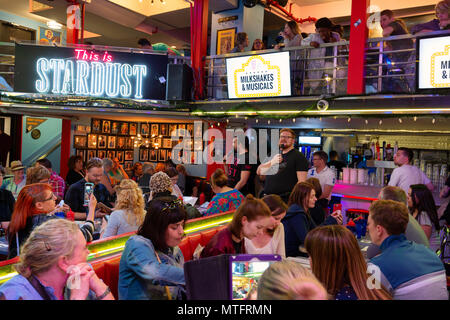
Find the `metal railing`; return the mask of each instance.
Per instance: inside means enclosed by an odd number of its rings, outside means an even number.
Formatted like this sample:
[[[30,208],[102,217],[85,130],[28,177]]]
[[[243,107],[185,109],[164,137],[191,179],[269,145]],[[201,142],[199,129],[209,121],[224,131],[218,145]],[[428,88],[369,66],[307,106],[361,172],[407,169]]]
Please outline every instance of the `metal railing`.
[[[291,96],[300,96],[329,94],[336,95],[345,95],[347,90],[349,46],[349,41],[339,41],[341,42],[322,44],[318,49],[310,46],[304,46],[280,49],[290,52],[291,82]],[[414,93],[416,77],[416,35],[406,35],[369,39],[367,42],[365,66],[365,93]],[[228,93],[226,69],[226,59],[229,58],[259,54],[280,52],[280,50],[270,49],[266,50],[209,56],[205,58],[207,99],[214,100],[228,99]],[[450,31],[437,31],[426,35],[450,34]]]

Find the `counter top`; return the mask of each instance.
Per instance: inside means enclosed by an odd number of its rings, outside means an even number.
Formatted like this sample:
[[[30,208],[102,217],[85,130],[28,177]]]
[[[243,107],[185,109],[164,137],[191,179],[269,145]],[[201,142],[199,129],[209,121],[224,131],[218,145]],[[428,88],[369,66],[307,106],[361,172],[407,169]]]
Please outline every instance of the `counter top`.
[[[372,201],[377,200],[379,193],[384,186],[377,186],[379,185],[369,186],[371,185],[347,184],[343,183],[339,180],[334,186],[332,190],[332,195],[363,200],[368,201]],[[439,192],[433,192],[433,197],[435,201],[436,206],[440,205],[442,200],[439,196]]]

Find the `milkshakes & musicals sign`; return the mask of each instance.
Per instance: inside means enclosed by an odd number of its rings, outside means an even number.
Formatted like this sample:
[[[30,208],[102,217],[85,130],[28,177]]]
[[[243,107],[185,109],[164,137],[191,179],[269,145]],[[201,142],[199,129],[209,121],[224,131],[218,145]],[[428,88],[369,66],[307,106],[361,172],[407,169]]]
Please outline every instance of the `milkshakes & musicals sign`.
[[[289,59],[289,52],[281,52],[279,53],[274,53],[230,58],[226,59],[228,87],[228,95],[230,99],[272,97],[291,96],[290,68]]]
[[[450,35],[440,36],[418,38],[418,65],[417,82],[419,90],[428,90],[445,89],[450,90]]]
[[[165,100],[165,83],[168,59],[167,55],[130,53],[81,48],[54,47],[16,44],[15,75],[15,91],[22,92],[64,95],[72,95],[115,98],[144,99]]]

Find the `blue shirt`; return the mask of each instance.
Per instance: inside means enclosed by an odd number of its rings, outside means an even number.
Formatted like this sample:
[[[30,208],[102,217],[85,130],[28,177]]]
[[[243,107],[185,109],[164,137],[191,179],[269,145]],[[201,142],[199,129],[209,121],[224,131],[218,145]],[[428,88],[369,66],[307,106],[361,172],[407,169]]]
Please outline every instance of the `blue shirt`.
[[[44,300],[31,284],[26,278],[19,274],[15,276],[5,283],[0,287],[0,298],[4,298],[7,300]],[[56,296],[52,287],[46,286],[42,284],[37,277],[34,278],[41,284],[51,300],[59,300]],[[70,291],[66,287],[64,294],[66,300],[69,300],[70,295]],[[95,298],[95,294],[90,290],[87,300],[92,300]]]

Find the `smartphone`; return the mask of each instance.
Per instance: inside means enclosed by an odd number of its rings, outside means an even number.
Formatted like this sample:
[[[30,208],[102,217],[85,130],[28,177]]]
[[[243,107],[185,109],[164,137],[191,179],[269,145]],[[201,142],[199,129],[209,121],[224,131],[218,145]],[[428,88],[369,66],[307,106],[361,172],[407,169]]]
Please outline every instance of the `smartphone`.
[[[335,211],[340,210],[342,213],[342,204],[338,203],[339,204],[334,204],[333,207],[333,212],[337,212]]]
[[[92,183],[86,182],[85,186],[84,195],[84,206],[88,206],[89,204],[90,197],[93,192],[94,188],[94,184]]]

